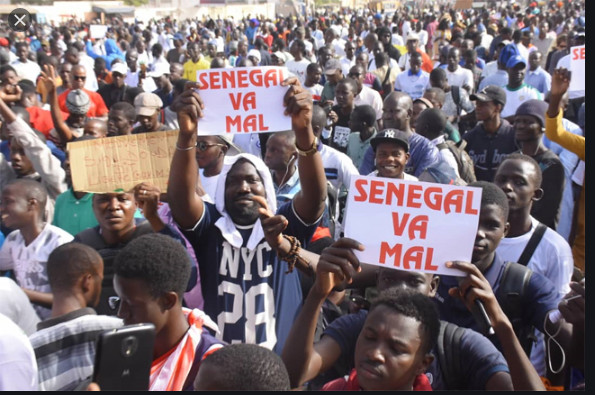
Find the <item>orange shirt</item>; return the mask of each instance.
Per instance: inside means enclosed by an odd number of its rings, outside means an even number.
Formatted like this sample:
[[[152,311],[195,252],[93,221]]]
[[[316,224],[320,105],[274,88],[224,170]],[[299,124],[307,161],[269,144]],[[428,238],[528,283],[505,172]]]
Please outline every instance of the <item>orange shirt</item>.
[[[82,90],[89,96],[91,104],[87,113],[87,117],[102,117],[107,116],[108,110],[106,106],[102,97],[97,93],[83,88]],[[69,89],[60,94],[58,98],[59,106],[61,111],[69,114],[69,111],[66,105],[67,94],[72,90]]]

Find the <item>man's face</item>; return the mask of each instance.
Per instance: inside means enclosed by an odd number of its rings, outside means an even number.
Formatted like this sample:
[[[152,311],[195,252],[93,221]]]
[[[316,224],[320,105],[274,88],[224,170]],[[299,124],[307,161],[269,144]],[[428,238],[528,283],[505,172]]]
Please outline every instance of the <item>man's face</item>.
[[[223,160],[224,153],[221,140],[215,136],[198,136],[197,138],[196,159],[200,169],[207,169]]]
[[[478,121],[485,121],[493,118],[497,115],[498,111],[498,104],[493,101],[483,101],[477,100],[475,103],[476,107],[475,109],[476,117]]]
[[[338,69],[332,74],[325,74],[327,79],[329,83],[334,84],[338,84],[338,83],[343,77],[342,73],[340,69]]]
[[[32,163],[30,159],[26,156],[24,148],[13,138],[10,145],[10,153],[11,165],[16,174],[20,177],[31,174],[35,171]]]
[[[344,48],[346,55],[347,58],[349,59],[353,59],[354,55],[355,48],[352,42],[348,41],[347,41]]]
[[[102,230],[112,232],[118,232],[127,230],[134,226],[134,217],[137,207],[133,193],[106,193],[104,194],[95,194],[93,197],[93,210],[96,218]]]
[[[8,185],[2,192],[2,199],[0,203],[0,213],[3,225],[11,229],[19,229],[23,226],[28,223],[31,217],[28,202],[21,187],[17,185]]]
[[[502,208],[495,204],[489,204],[481,207],[479,222],[472,254],[472,262],[475,263],[484,259],[494,252],[501,240],[507,234],[509,227],[505,214]]]
[[[411,53],[416,52],[419,44],[419,41],[417,40],[409,40],[406,42],[406,46],[409,53]]]
[[[513,126],[514,126],[516,140],[520,142],[530,141],[534,141],[540,139],[542,132],[542,128],[536,117],[529,115],[515,115]]]
[[[122,110],[111,110],[108,115],[107,128],[108,132],[108,136],[113,136],[126,135],[130,134],[132,126],[131,122],[126,117]]]
[[[423,371],[425,360],[425,354],[422,347],[423,334],[420,322],[414,318],[403,315],[384,305],[379,305],[368,314],[362,330],[357,340],[354,355],[354,362],[360,386],[365,390],[411,390],[414,378]]]
[[[154,324],[157,335],[166,324],[167,320],[162,307],[161,298],[156,298],[150,293],[147,282],[141,279],[125,278],[116,274],[113,279],[114,285],[114,289],[120,299],[120,303],[117,316],[124,320],[124,325],[128,325],[144,323],[150,323]]]
[[[213,58],[216,56],[216,46],[212,44],[208,44],[207,47],[207,52],[210,57]]]
[[[353,104],[355,93],[350,85],[346,83],[340,83],[337,87],[335,93],[335,97],[339,106],[342,108],[352,108]]]
[[[421,68],[422,61],[420,57],[416,56],[412,56],[414,57],[410,57],[410,69],[413,74],[417,74]]]
[[[509,85],[512,86],[518,86],[522,84],[524,80],[525,74],[525,64],[523,63],[519,63],[513,67],[507,69],[509,80]]]
[[[172,83],[182,78],[183,74],[183,68],[176,65],[170,65],[170,74],[169,78]]]
[[[309,86],[314,85],[319,83],[321,79],[322,73],[322,71],[320,67],[315,67],[312,71],[308,72],[306,78]]]
[[[18,82],[19,80],[17,74],[11,70],[6,70],[2,75],[2,85],[4,86],[8,85],[15,86]]]
[[[135,47],[138,53],[143,53],[145,50],[145,45],[143,41],[142,40],[138,40],[136,43]]]
[[[386,46],[387,45],[391,45],[392,37],[391,38],[391,33],[387,31],[388,32],[385,32],[381,35],[379,37],[380,41]]]
[[[137,70],[137,66],[138,54],[134,52],[128,52],[126,56],[126,62],[131,72],[135,72]]]
[[[405,166],[409,158],[409,155],[402,146],[397,143],[389,142],[382,142],[377,145],[375,155],[376,163],[376,167],[378,171],[378,176],[388,178],[402,178]]]
[[[540,52],[538,51],[533,51],[529,56],[529,67],[531,71],[535,71],[539,66],[541,62],[542,56]]]
[[[432,92],[425,91],[423,95],[423,97],[430,101],[432,104],[434,108],[442,108],[442,106],[437,97],[436,93]]]
[[[516,159],[507,159],[499,167],[494,178],[494,183],[504,191],[507,196],[510,210],[514,210],[523,209],[529,207],[536,196],[536,190],[538,190],[536,183],[537,177],[535,168],[528,162]]]
[[[455,48],[452,48],[448,53],[447,62],[447,66],[448,70],[452,72],[456,71],[459,65],[460,59],[460,54],[459,49]]]
[[[249,225],[254,223],[259,217],[258,209],[260,205],[252,200],[253,195],[265,197],[265,188],[263,182],[254,165],[248,162],[241,162],[233,165],[227,176],[225,183],[225,207],[230,216],[235,223],[241,225]]]
[[[158,117],[159,119],[159,111],[155,110],[154,114],[150,116],[137,115],[137,120],[140,124],[142,133],[146,133],[156,131],[159,124]]]
[[[389,96],[384,102],[383,107],[383,114],[382,116],[384,128],[392,128],[400,130],[404,130],[406,125],[408,114],[408,110],[398,105],[398,100],[396,100],[392,97]]]
[[[195,62],[196,63],[199,59],[201,53],[200,52],[199,45],[195,43],[194,43],[188,47],[188,53],[193,62]]]
[[[97,271],[93,274],[92,289],[91,306],[95,307],[99,304],[101,295],[102,287],[102,283],[104,276],[104,267],[103,260],[99,258],[99,261],[93,266],[97,268]]]
[[[85,84],[86,76],[86,72],[84,68],[82,67],[74,67],[72,71],[72,85],[73,89],[83,89],[83,88]]]
[[[528,33],[523,34],[521,38],[521,42],[524,46],[528,47],[531,43],[532,41],[533,35],[534,34],[529,31]]]
[[[113,84],[117,87],[119,88],[123,86],[124,84],[124,80],[125,76],[122,74],[118,72],[112,72],[112,76]]]
[[[22,45],[18,47],[17,54],[18,59],[22,62],[26,62],[29,54],[29,50],[27,45]]]
[[[106,137],[107,131],[104,122],[97,120],[90,120],[85,123],[84,128],[84,135],[91,136],[97,138],[101,138]]]
[[[389,288],[398,288],[407,289],[413,291],[432,297],[435,295],[437,289],[438,277],[434,277],[433,275],[419,272],[384,268],[380,268],[378,272],[377,281],[377,289],[380,292]]]
[[[284,172],[287,171],[288,167],[295,156],[295,145],[291,145],[285,136],[274,134],[267,140],[266,147],[266,154],[264,159],[265,163],[271,170]]]
[[[417,101],[413,103],[412,110],[412,116],[410,121],[411,125],[416,125],[417,120],[419,116],[424,110],[428,108],[424,103],[420,101]]]

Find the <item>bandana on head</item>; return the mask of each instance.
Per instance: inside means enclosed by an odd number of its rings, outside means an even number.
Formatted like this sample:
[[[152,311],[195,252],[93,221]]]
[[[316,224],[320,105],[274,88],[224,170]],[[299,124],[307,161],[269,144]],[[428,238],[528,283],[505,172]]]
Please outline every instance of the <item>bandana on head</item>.
[[[261,159],[251,154],[244,153],[234,156],[225,156],[223,168],[220,174],[218,181],[215,200],[217,209],[222,216],[217,220],[215,224],[220,230],[224,238],[234,247],[241,248],[243,243],[243,239],[235,224],[226,210],[225,205],[225,184],[227,175],[234,164],[241,158],[247,159],[250,163],[254,165],[259,174],[262,179],[265,190],[266,200],[270,210],[275,214],[277,210],[276,197],[272,178],[269,169]],[[253,229],[246,246],[249,250],[253,250],[260,242],[264,237],[264,232],[259,218],[254,224]]]

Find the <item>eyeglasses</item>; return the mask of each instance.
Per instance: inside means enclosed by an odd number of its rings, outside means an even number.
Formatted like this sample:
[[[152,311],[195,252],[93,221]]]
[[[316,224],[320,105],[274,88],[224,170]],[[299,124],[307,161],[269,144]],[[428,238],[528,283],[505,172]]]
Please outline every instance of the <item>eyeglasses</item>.
[[[223,147],[226,145],[222,144],[209,144],[203,141],[199,141],[198,143],[197,141],[196,147],[199,151],[203,152],[210,148],[211,147],[215,146],[219,146]]]
[[[348,77],[352,78],[354,77],[358,77],[362,74],[360,73],[350,73],[349,72]]]
[[[108,304],[111,309],[116,311],[117,310],[119,309],[121,299],[117,296],[112,296],[108,298]]]
[[[79,76],[73,75],[73,77],[75,80],[79,80],[83,81],[86,80],[86,76]]]

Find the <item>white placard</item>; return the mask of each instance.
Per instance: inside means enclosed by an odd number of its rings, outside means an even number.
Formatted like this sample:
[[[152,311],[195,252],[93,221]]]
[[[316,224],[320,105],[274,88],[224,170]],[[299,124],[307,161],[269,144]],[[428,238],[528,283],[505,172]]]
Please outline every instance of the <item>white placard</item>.
[[[283,98],[289,87],[281,86],[281,82],[289,76],[288,70],[284,67],[252,67],[248,68],[229,68],[202,70],[197,72],[197,80],[201,87],[200,94],[205,106],[203,115],[198,124],[198,135],[214,135],[244,133],[276,132],[291,130],[291,117],[284,115]]]
[[[105,37],[108,29],[108,26],[104,25],[90,25],[89,28],[89,34],[92,39],[100,39]]]
[[[470,262],[478,226],[482,189],[474,187],[458,186],[366,176],[352,177],[345,214],[345,236],[355,239],[365,246],[365,252],[354,251],[361,262],[388,268],[419,271],[429,273],[463,276],[462,272],[445,266],[446,261],[461,261]]]
[[[570,53],[570,61],[571,79],[569,89],[569,93],[572,92],[574,97],[580,97],[585,95],[585,45],[580,46],[572,47]]]

